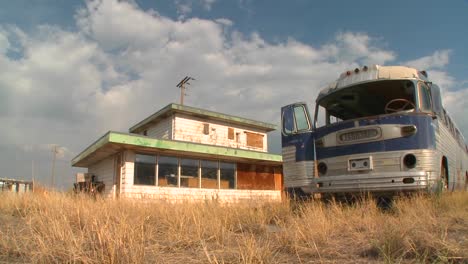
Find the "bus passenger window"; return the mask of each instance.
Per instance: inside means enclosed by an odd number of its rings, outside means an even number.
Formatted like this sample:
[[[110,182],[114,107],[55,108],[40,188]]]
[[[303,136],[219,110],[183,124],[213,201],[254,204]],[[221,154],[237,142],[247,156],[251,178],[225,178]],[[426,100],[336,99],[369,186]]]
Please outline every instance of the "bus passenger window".
[[[431,112],[432,114],[431,98],[428,87],[426,85],[422,84],[420,86],[420,110],[423,112]]]

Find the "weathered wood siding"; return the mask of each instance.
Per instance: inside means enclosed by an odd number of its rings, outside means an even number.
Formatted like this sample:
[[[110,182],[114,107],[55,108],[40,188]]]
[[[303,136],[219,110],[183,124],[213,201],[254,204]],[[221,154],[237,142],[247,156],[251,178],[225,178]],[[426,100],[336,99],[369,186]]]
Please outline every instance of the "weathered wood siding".
[[[114,155],[107,158],[96,163],[92,165],[88,168],[88,172],[96,176],[95,181],[101,181],[105,184],[105,188],[102,194],[106,197],[114,197],[115,191],[114,178],[115,172],[115,168],[114,163],[115,159]]]
[[[152,125],[146,129],[146,134],[147,136],[156,138],[161,139],[172,139],[172,126],[173,128],[172,116],[170,116],[160,121],[156,124]],[[143,135],[143,132],[139,133]]]
[[[121,183],[120,190],[121,194],[123,194],[131,191],[133,187],[134,169],[135,154],[133,151],[125,150],[123,154],[123,160],[120,175],[121,173]]]
[[[201,118],[194,117],[181,114],[176,114],[174,120],[174,140],[188,141],[190,142],[206,144],[253,150],[267,152],[267,137],[266,133],[239,126],[234,126],[219,122],[211,121],[209,122]]]

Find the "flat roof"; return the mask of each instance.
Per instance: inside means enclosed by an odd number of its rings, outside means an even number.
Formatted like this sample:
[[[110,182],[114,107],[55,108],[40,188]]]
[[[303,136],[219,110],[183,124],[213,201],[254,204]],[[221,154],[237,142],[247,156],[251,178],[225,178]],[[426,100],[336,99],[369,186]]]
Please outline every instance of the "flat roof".
[[[372,65],[372,66],[353,69],[345,72],[341,74],[339,78],[335,81],[331,83],[321,90],[317,98],[316,102],[320,101],[324,97],[330,94],[340,90],[360,83],[364,83],[374,81],[387,80],[410,79],[418,79],[422,80],[427,81],[427,77],[421,72],[414,68],[403,66],[388,66]]]
[[[167,117],[174,113],[181,113],[197,117],[203,118],[207,120],[214,120],[226,122],[231,124],[235,124],[258,129],[268,132],[272,131],[277,129],[276,125],[259,121],[221,113],[198,108],[177,104],[171,103],[143,120],[130,128],[129,131],[131,133],[136,133],[140,132],[152,123],[156,123],[162,119]]]
[[[218,159],[245,162],[249,162],[278,165],[282,163],[282,155],[234,148],[201,144],[181,141],[156,139],[136,134],[131,134],[109,131],[70,161],[73,167],[86,167],[99,161],[120,151],[129,149],[137,152],[150,153],[156,152],[171,155]]]

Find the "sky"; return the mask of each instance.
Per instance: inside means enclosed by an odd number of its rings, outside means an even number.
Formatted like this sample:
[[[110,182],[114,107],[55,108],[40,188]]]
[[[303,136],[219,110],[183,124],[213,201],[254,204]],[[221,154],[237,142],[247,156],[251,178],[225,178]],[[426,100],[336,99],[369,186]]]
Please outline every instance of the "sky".
[[[41,184],[49,186],[53,170],[58,188],[70,189],[76,172],[84,170],[70,167],[70,160],[109,130],[126,132],[131,126],[170,103],[179,101],[179,91],[175,85],[186,75],[196,78],[191,84],[184,102],[188,105],[280,125],[280,106],[304,100],[312,109],[317,92],[344,71],[365,65],[405,65],[428,71],[430,79],[442,87],[444,104],[464,135],[468,137],[467,101],[468,91],[468,0],[438,1],[384,1],[358,0],[354,1],[264,0],[97,0],[93,1],[71,0],[0,0],[0,178],[30,179],[33,175]],[[269,149],[280,154],[280,132],[272,132],[269,139]],[[58,151],[55,169],[52,164],[54,145]]]

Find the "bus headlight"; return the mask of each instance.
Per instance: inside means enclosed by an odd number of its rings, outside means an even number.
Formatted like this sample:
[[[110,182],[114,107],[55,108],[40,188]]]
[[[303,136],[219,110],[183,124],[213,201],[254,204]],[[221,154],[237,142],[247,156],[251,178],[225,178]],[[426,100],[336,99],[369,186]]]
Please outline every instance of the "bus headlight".
[[[417,130],[417,127],[414,125],[406,125],[401,127],[401,134],[403,137],[407,137],[416,134]]]
[[[321,176],[325,175],[327,172],[327,166],[324,162],[320,162],[318,165],[318,171]]]
[[[413,154],[408,154],[404,156],[403,161],[404,165],[408,168],[414,168],[416,166],[417,160],[415,155]]]

